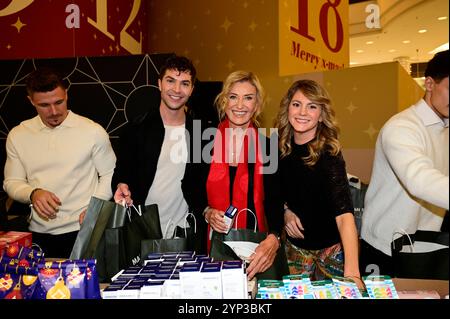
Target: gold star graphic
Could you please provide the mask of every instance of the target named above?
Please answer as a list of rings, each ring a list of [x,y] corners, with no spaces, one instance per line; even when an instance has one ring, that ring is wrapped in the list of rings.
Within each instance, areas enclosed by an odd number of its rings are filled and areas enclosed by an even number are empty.
[[[28,24],[26,24],[22,23],[20,19],[20,17],[18,17],[16,22],[13,24],[10,25],[14,27],[17,29],[18,33],[20,33],[21,28],[22,28]]]
[[[251,51],[252,51],[254,47],[253,46],[253,45],[249,43],[246,47],[246,50],[250,52]]]
[[[221,43],[218,43],[216,46],[216,50],[220,52],[222,50],[223,46]]]
[[[372,123],[370,123],[369,128],[366,130],[362,132],[364,132],[368,134],[371,140],[373,140],[374,135],[379,131],[380,130],[378,130],[374,128]]]
[[[350,104],[346,109],[352,114],[354,110],[358,109],[356,108],[359,108],[354,105],[353,104],[351,101]]]
[[[226,17],[224,22],[221,26],[223,29],[224,27],[225,32],[227,32],[229,28],[233,23],[234,22],[229,21],[227,17]]]
[[[251,24],[249,27],[253,32],[254,32],[257,26],[257,25],[253,20]]]
[[[247,1],[246,0],[243,4],[243,7],[246,9],[249,5]]]
[[[229,69],[227,70],[232,70],[235,64],[230,60],[229,61],[226,65],[226,67]]]
[[[211,14],[211,10],[209,9],[208,9],[203,13],[206,15],[210,15]]]

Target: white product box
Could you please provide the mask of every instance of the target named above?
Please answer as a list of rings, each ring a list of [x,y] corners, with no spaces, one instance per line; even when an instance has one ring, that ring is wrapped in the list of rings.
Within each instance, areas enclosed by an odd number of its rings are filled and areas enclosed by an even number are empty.
[[[222,277],[222,295],[223,299],[248,299],[247,280],[247,276],[246,276],[243,263],[240,261],[224,261],[222,267],[221,275]]]
[[[162,291],[164,283],[164,281],[150,281],[140,288],[140,299],[161,299],[163,295]]]
[[[220,264],[216,265],[218,263],[212,264],[204,263],[202,267],[200,274],[200,280],[202,287],[201,291],[203,299],[222,299],[222,285],[221,266]]]
[[[203,297],[200,273],[200,266],[199,264],[195,266],[183,266],[179,273],[180,282],[181,298],[192,299],[200,299]]]

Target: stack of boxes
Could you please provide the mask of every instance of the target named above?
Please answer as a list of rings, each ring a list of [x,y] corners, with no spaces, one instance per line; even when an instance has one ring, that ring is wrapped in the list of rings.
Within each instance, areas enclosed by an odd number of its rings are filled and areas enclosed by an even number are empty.
[[[193,252],[175,252],[173,253],[152,253],[145,258],[143,266],[133,266],[119,273],[112,279],[112,283],[103,290],[102,297],[106,299],[157,299],[161,298],[186,299],[248,299],[247,276],[245,270],[245,263],[239,260],[235,261],[227,261],[213,262],[211,258],[205,255],[197,255]]]
[[[366,289],[361,291],[356,284],[351,278],[347,278],[335,276],[330,280],[311,281],[307,274],[301,275],[289,275],[283,276],[283,281],[275,280],[258,280],[258,286],[257,299],[398,299],[399,297],[390,276],[373,276],[363,277],[363,279]]]
[[[8,245],[15,245],[27,247],[31,247],[32,243],[32,233],[28,232],[6,231],[8,232],[0,231],[0,250],[1,250]]]

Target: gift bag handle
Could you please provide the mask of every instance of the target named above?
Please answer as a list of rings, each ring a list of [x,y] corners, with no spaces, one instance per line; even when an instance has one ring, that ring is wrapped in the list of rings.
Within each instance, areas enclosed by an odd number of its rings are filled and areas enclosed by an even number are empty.
[[[132,211],[131,208],[133,208],[139,216],[142,216],[141,205],[138,205],[138,209],[134,204],[128,205],[126,204],[124,200],[122,202],[122,207],[123,205],[126,209],[127,214],[130,221],[131,221],[131,215]]]
[[[255,214],[251,209],[247,208],[242,208],[236,215],[236,217],[234,222],[235,226],[235,229],[237,229],[237,223],[239,215],[242,211],[248,211],[253,215],[255,223],[254,228],[254,232],[258,231],[257,230],[258,222],[257,218]]]
[[[413,241],[410,236],[403,228],[400,228],[394,232],[392,236],[392,249],[395,250],[396,250],[395,243],[395,241],[401,238],[406,235],[409,241],[411,249],[411,252],[414,253],[414,248]],[[394,240],[394,238],[396,234],[401,234],[402,236]],[[403,245],[398,249],[401,250],[403,246]]]
[[[168,231],[170,227],[170,226],[174,224],[172,220],[172,219],[171,217],[166,225],[163,235],[163,238],[168,238],[167,235],[168,235]],[[173,234],[171,238],[174,238],[175,234]]]
[[[190,216],[192,216],[194,220],[194,231],[195,235],[197,233],[196,228],[197,230],[197,224],[195,215],[192,213],[188,212],[186,215],[185,219],[184,228],[185,234],[185,238],[187,238],[187,221],[188,223],[187,218]]]
[[[187,229],[188,223],[187,219],[190,215],[193,217],[194,221],[194,233],[196,233],[197,226],[195,214],[188,212],[185,217],[184,222],[184,228],[185,238],[187,238]],[[170,226],[174,224],[171,218],[169,221],[165,229],[164,235],[168,235],[167,234]],[[175,231],[176,227],[175,226],[174,231],[172,238],[173,238],[177,235],[174,234],[176,233]]]

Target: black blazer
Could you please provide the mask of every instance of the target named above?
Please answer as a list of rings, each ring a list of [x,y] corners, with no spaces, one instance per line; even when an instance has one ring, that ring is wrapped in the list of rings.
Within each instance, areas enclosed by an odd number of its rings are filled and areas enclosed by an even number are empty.
[[[120,137],[116,166],[111,184],[112,189],[114,194],[119,183],[127,183],[132,194],[132,197],[135,204],[144,204],[156,173],[157,165],[164,139],[165,130],[163,122],[158,108],[147,113],[126,126]],[[189,133],[188,141],[188,152],[190,161],[193,156],[192,148],[194,135],[193,132],[193,119],[190,114],[186,114],[186,128]],[[188,169],[189,165],[185,167]]]

